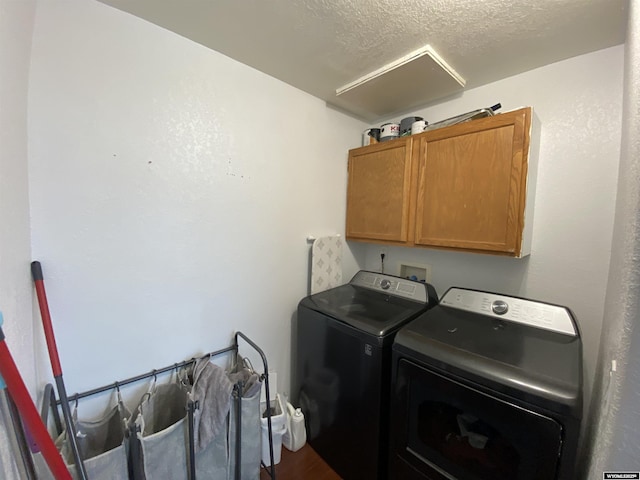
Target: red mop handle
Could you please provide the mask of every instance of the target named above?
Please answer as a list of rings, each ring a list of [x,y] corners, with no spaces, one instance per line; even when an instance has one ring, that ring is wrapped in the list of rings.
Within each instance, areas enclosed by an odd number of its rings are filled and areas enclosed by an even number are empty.
[[[54,377],[58,377],[62,375],[62,371],[60,363],[53,329],[45,290],[41,265],[39,261],[34,261],[31,265],[32,274],[36,290],[44,331]]]
[[[39,447],[51,472],[57,480],[71,480],[72,478],[40,417],[14,362],[12,358],[0,329],[0,372],[6,384],[11,397],[16,405],[23,421]]]

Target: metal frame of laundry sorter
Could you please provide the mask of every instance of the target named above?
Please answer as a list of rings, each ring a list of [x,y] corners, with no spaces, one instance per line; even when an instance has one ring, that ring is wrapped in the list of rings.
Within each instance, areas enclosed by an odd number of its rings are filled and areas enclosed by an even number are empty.
[[[270,477],[275,480],[275,472],[271,414],[271,403],[269,386],[268,367],[266,356],[260,347],[241,332],[237,331],[234,336],[234,344],[226,348],[209,353],[197,358],[194,358],[143,374],[84,392],[75,394],[68,397],[68,403],[75,402],[81,399],[111,390],[146,379],[190,365],[203,358],[212,358],[230,352],[238,352],[239,348],[238,339],[241,338],[257,351],[262,359],[264,371],[260,376],[265,383],[266,393],[266,408],[269,443],[270,466],[267,466],[261,461]],[[242,431],[241,424],[242,414],[241,403],[243,382],[239,382],[234,385],[232,395],[236,404],[236,458],[235,479],[239,480],[241,476],[242,459],[241,444]],[[46,426],[47,425],[49,409],[53,412],[54,423],[58,434],[62,432],[62,424],[58,410],[62,400],[57,400],[52,384],[47,384],[44,391],[44,398],[41,415]],[[187,407],[188,414],[189,452],[189,480],[196,480],[194,426],[194,413],[198,406],[197,402],[189,400]],[[131,425],[129,435],[135,437],[136,433],[135,425]],[[130,448],[135,449],[140,447],[137,442],[131,442]]]

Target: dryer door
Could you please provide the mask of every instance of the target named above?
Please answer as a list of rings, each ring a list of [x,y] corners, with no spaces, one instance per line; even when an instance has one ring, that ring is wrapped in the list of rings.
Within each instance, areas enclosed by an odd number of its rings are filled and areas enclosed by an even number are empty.
[[[407,470],[407,464],[417,473],[410,478],[429,479],[512,480],[538,480],[555,479],[562,442],[562,426],[553,419],[489,395],[469,386],[418,365],[406,359],[400,359],[394,389],[391,424],[393,429],[392,478]]]

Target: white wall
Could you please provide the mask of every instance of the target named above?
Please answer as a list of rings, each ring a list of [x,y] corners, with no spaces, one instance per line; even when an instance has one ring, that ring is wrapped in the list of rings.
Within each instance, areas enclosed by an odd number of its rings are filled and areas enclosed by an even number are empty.
[[[513,259],[475,254],[447,252],[425,249],[389,248],[385,260],[385,271],[397,274],[397,264],[403,261],[432,265],[432,281],[439,295],[443,295],[450,286],[459,286],[523,296],[568,306],[575,314],[583,334],[585,365],[585,390],[588,399],[592,384],[599,345],[609,264],[620,145],[623,61],[624,47],[618,46],[547,66],[468,91],[459,97],[415,113],[433,123],[455,115],[501,102],[503,112],[523,106],[532,106],[541,123],[541,135],[531,256],[524,259]],[[366,268],[380,269],[379,246],[355,247],[366,251]]]
[[[290,322],[299,301],[307,293],[308,253],[307,235],[344,233],[347,149],[359,145],[364,124],[327,108],[324,102],[213,51],[101,3],[85,0],[39,3],[34,32],[29,111],[30,178],[33,256],[41,260],[68,393],[79,392],[230,345],[234,330],[243,331],[263,348],[273,369],[277,370],[280,390],[289,389]],[[355,258],[345,251],[345,278],[357,271]]]
[[[0,1],[0,226],[0,309],[4,316],[3,330],[6,336],[6,342],[28,388],[35,394],[36,371],[33,356],[34,333],[32,309],[32,289],[29,264],[31,259],[29,220],[29,207],[27,165],[27,97],[30,53],[35,9],[35,2],[26,1]]]
[[[0,3],[0,226],[0,309],[4,317],[3,332],[6,337],[6,343],[28,389],[35,395],[36,371],[33,359],[33,342],[34,336],[31,286],[29,269],[30,257],[29,206],[27,169],[27,99],[29,63],[35,3],[30,1],[2,1]],[[20,480],[24,470],[12,447],[13,432],[10,423],[0,421],[0,477],[7,480]]]
[[[600,354],[597,369],[599,375],[595,384],[592,417],[593,434],[590,438],[590,456],[588,478],[599,478],[603,471],[638,471],[640,467],[640,411],[637,406],[640,395],[640,306],[640,185],[638,181],[640,174],[640,0],[631,0],[626,43],[622,147],[612,253]],[[612,371],[612,361],[617,363],[616,371]]]

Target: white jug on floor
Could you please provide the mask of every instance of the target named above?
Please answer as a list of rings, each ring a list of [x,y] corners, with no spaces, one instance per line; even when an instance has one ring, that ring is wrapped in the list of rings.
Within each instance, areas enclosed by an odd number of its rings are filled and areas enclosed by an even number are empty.
[[[290,451],[295,452],[302,448],[306,442],[306,432],[304,415],[300,408],[294,408],[291,403],[287,402],[287,409],[288,413],[287,424],[287,429],[282,439],[283,445]]]

